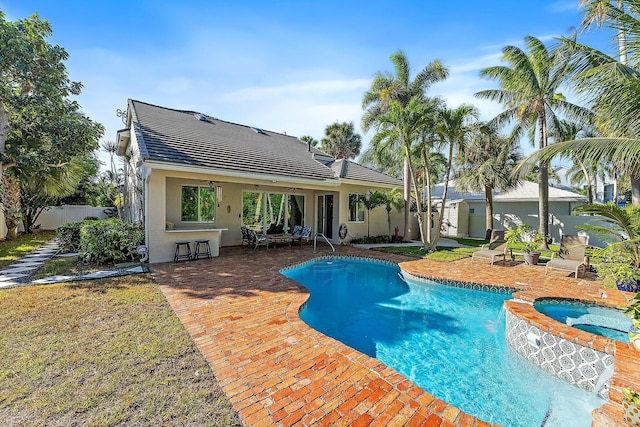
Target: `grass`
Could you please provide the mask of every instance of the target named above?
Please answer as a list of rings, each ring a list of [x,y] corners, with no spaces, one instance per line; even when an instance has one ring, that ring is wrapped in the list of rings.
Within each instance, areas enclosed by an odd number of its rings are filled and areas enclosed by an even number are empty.
[[[378,250],[387,253],[391,253],[433,260],[436,261],[448,262],[457,260],[468,257],[477,249],[475,248],[463,248],[441,247],[437,247],[435,252],[429,254],[422,250],[421,250],[419,246],[409,246],[405,247],[386,247],[376,248],[373,250]]]
[[[55,231],[43,230],[33,234],[25,234],[18,236],[16,240],[10,241],[8,240],[0,241],[0,269],[16,261],[20,258],[43,244],[54,237],[56,236]]]
[[[113,269],[113,265],[103,266],[92,264],[84,264],[78,260],[78,256],[72,256],[68,257],[60,257],[52,258],[39,269],[31,276],[31,280],[33,280],[56,275],[73,275],[81,273],[88,273],[98,271],[104,269]]]
[[[443,262],[450,262],[469,257],[481,246],[487,243],[486,240],[462,238],[451,238],[461,244],[472,247],[455,248],[437,246],[435,252],[431,253],[427,253],[421,250],[419,246],[395,247],[384,247],[375,249],[383,252],[403,255]],[[557,252],[559,249],[559,245],[549,245],[550,249],[541,251],[541,261],[550,260],[552,252]],[[523,244],[517,243],[510,246],[515,254],[522,253],[523,248]],[[518,255],[515,258],[522,260],[522,256]]]
[[[241,426],[238,416],[217,383],[210,369],[153,281],[148,276],[138,275],[110,279],[45,286],[22,287],[0,291],[0,417],[5,425],[61,426],[74,425],[109,426],[142,425],[181,426],[186,425],[209,426]]]

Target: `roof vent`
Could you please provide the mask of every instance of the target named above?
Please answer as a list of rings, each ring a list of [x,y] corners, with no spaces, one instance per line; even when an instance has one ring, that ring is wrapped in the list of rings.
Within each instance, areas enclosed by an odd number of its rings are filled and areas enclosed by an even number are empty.
[[[194,115],[198,120],[206,122],[210,122],[209,118],[205,115],[200,113],[194,113]]]
[[[267,135],[266,132],[265,133],[262,129],[255,127],[251,127],[251,129],[255,132],[259,134],[266,135]]]

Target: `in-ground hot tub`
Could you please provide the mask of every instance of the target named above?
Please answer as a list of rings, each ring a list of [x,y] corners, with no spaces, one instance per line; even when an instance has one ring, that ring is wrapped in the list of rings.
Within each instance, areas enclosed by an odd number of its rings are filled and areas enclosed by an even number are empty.
[[[625,316],[622,310],[610,307],[605,307],[593,304],[568,300],[562,300],[553,299],[549,300],[542,300],[534,302],[534,308],[543,314],[553,319],[578,329],[598,335],[624,342],[628,341],[628,332],[632,325],[631,319]]]

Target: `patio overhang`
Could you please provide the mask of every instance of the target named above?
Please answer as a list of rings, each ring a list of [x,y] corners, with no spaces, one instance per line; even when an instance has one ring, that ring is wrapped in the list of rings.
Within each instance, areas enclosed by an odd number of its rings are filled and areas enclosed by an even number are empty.
[[[174,164],[150,160],[146,160],[142,162],[146,168],[170,171],[185,172],[223,176],[235,179],[254,181],[259,181],[262,183],[279,184],[303,186],[339,187],[341,183],[339,179],[310,179],[271,174],[259,174],[213,168],[194,165]]]

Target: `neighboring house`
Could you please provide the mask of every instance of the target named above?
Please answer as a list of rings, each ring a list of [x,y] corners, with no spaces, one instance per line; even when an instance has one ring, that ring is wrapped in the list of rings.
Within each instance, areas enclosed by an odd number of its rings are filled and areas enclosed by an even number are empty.
[[[449,183],[444,215],[443,228],[443,236],[484,238],[486,233],[485,222],[486,216],[484,194],[459,192],[455,190],[455,180]],[[539,189],[537,183],[523,181],[517,187],[505,192],[493,192],[494,228],[511,229],[522,223],[528,224],[537,229],[539,223],[538,218],[538,201]],[[549,198],[550,234],[555,241],[559,241],[561,234],[576,234],[574,227],[581,217],[571,216],[574,208],[587,203],[587,197],[579,194],[553,187],[549,187]],[[444,183],[435,186],[433,192],[434,203],[441,205]]]
[[[215,256],[220,246],[241,245],[241,224],[264,232],[273,224],[281,225],[285,231],[290,231],[294,225],[309,225],[335,243],[366,235],[368,218],[361,203],[356,202],[357,196],[378,189],[384,191],[402,187],[402,181],[347,160],[337,160],[294,137],[247,126],[227,122],[197,112],[171,109],[129,99],[127,114],[127,128],[117,132],[118,155],[123,157],[126,184],[124,214],[127,220],[144,223],[150,262],[172,261],[176,240],[209,239]],[[370,226],[372,235],[387,234],[387,211],[381,207],[372,211]],[[403,215],[394,210],[392,214],[393,227],[400,226],[402,235]],[[345,239],[338,238],[340,224],[346,224],[348,233]]]
[[[606,203],[614,200],[615,184],[614,180],[607,174],[598,177],[594,194],[594,202],[599,202]],[[555,177],[550,176],[549,181],[551,186],[570,191],[573,186],[570,184],[568,175],[569,175],[570,168],[564,165],[561,165],[552,167]],[[584,181],[581,188],[586,189],[586,184]]]

